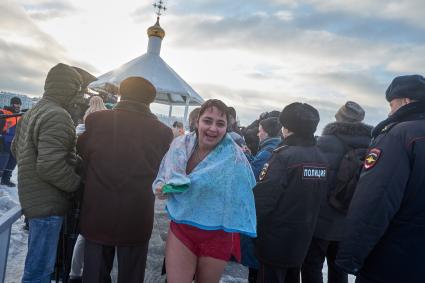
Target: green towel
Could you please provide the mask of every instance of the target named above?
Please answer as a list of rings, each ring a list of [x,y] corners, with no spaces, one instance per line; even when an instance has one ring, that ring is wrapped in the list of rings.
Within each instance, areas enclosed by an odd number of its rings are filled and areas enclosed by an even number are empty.
[[[189,185],[187,184],[181,185],[177,185],[167,184],[163,186],[162,190],[164,194],[173,193],[181,193],[185,191],[189,188]]]

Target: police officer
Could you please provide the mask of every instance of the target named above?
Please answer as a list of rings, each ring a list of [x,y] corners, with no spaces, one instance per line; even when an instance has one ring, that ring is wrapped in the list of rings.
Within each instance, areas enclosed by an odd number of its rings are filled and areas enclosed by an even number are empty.
[[[340,246],[336,261],[337,266],[348,273],[357,275],[356,283],[374,282],[375,283],[424,282],[425,278],[424,258],[425,252],[425,129],[425,78],[418,75],[395,77],[386,92],[386,98],[390,105],[391,111],[389,117],[376,126],[372,133],[373,139],[365,160],[362,173],[348,213],[345,237]]]
[[[259,178],[260,181],[254,189],[255,202],[257,211],[257,227],[258,237],[256,241],[256,253],[260,263],[260,267],[257,282],[261,283],[265,282],[270,283],[276,282],[283,283],[299,282],[300,267],[305,257],[312,238],[318,215],[321,201],[327,187],[327,165],[324,156],[316,146],[316,141],[314,135],[319,119],[319,112],[310,105],[301,103],[292,103],[284,108],[280,115],[279,120],[283,126],[282,131],[285,140],[275,149],[269,162],[265,164]]]
[[[370,143],[372,127],[362,122],[365,116],[365,111],[360,105],[353,101],[347,101],[335,114],[336,121],[330,123],[324,127],[322,134],[318,139],[317,145],[326,157],[329,164],[328,189],[326,198],[321,207],[313,239],[311,243],[310,248],[302,267],[302,283],[323,283],[323,277],[322,272],[325,259],[327,263],[328,283],[348,283],[348,275],[335,267],[335,260],[338,249],[339,243],[343,238],[346,214],[344,203],[339,202],[340,198],[332,199],[336,194],[346,196],[350,188],[354,189],[357,184],[353,181],[358,179],[358,173],[361,163],[360,159],[364,157]],[[344,199],[348,204],[349,200]]]

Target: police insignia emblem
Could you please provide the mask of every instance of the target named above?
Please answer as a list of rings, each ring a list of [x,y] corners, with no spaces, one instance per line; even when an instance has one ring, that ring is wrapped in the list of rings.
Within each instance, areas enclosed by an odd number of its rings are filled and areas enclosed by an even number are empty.
[[[262,181],[265,177],[267,173],[269,167],[269,163],[265,163],[265,164],[259,175],[259,181]]]
[[[367,170],[368,170],[374,167],[378,161],[379,158],[381,154],[381,150],[377,148],[373,148],[369,150],[364,161],[364,169]]]

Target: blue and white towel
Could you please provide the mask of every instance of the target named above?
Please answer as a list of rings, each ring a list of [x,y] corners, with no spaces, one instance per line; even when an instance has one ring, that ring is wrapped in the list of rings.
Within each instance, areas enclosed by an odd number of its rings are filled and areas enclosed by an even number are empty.
[[[182,223],[190,225],[206,230],[223,230],[227,232],[235,232],[244,234],[256,238],[256,215],[254,199],[252,190],[256,183],[251,167],[244,154],[227,133],[223,139],[193,170],[189,175],[185,174],[187,163],[197,143],[196,134],[188,134],[174,140],[169,150],[162,160],[158,175],[153,184],[153,190],[165,184],[177,186],[189,185],[188,189],[181,193],[170,193],[166,208],[171,219],[177,223]]]

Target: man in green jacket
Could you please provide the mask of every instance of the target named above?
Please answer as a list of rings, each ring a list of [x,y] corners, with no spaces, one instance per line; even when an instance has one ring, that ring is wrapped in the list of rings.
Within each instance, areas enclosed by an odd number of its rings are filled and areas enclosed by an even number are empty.
[[[54,269],[57,246],[63,219],[67,211],[71,194],[76,191],[80,183],[80,178],[75,172],[77,161],[75,148],[76,142],[76,137],[74,125],[70,115],[67,110],[69,104],[80,98],[83,99],[82,86],[86,85],[85,80],[92,75],[83,70],[60,63],[52,68],[47,75],[42,99],[24,115],[17,127],[15,137],[12,144],[12,151],[18,163],[18,190],[20,202],[25,216],[29,221],[28,253],[27,254],[22,282],[50,282],[50,276]]]

